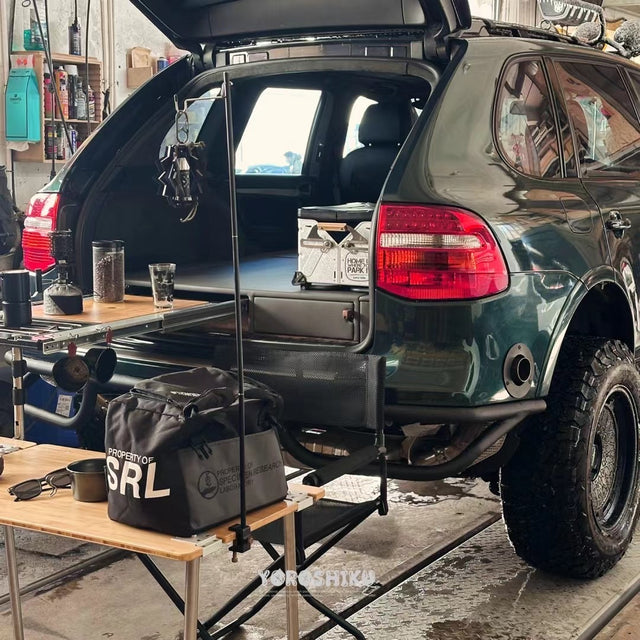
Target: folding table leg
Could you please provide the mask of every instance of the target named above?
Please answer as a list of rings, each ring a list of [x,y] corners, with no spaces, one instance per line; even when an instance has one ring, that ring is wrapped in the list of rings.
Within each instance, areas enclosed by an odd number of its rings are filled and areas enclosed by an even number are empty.
[[[22,617],[20,594],[17,566],[14,532],[13,527],[3,525],[5,542],[5,551],[6,557],[12,617],[14,633],[14,640],[24,640],[23,622]]]
[[[198,640],[198,608],[200,580],[199,575],[201,558],[199,557],[186,562],[185,577],[185,598],[184,621],[184,640]]]
[[[287,640],[299,640],[298,593],[296,584],[292,583],[289,578],[291,571],[295,573],[297,569],[296,556],[295,527],[295,523],[294,512],[285,516],[283,520],[284,534],[284,561],[286,578],[285,587],[287,622]]]

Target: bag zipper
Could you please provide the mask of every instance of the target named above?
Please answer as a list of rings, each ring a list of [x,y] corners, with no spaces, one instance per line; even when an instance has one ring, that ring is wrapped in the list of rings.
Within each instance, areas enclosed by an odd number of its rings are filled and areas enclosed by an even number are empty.
[[[134,387],[131,389],[131,393],[137,396],[166,403],[184,410],[191,404],[197,412],[197,402],[202,398],[217,390],[215,389],[207,389],[196,396],[190,398],[184,402],[180,402],[169,396],[167,396],[151,391]]]
[[[134,388],[131,389],[131,394],[139,396],[148,399],[160,401],[177,407],[182,409],[184,405],[170,397],[144,389]]]

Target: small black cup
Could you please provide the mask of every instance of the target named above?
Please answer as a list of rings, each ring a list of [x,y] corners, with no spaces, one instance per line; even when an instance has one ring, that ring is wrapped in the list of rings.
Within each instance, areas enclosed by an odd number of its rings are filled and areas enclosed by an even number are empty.
[[[30,284],[29,271],[22,269],[5,271],[0,273],[0,277],[2,281],[2,301],[10,303],[18,303],[30,301]]]
[[[2,301],[2,307],[4,315],[4,326],[8,328],[13,328],[30,325],[32,321],[32,308],[30,302],[8,302]]]
[[[0,272],[0,276],[2,292],[2,307],[4,314],[4,326],[10,328],[30,325],[32,320],[32,315],[30,297],[30,284],[29,271],[22,269],[20,270],[11,270]]]

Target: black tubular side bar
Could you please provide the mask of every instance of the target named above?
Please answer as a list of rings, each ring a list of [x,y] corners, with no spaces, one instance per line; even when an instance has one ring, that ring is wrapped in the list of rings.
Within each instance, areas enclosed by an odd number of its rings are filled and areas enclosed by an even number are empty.
[[[395,479],[421,481],[438,480],[458,474],[470,466],[485,451],[502,437],[511,431],[530,414],[522,412],[496,423],[491,426],[472,443],[467,449],[454,459],[445,463],[429,466],[411,466],[387,462],[389,476]],[[312,468],[316,468],[336,460],[335,457],[325,456],[311,452],[298,442],[285,428],[281,428],[279,432],[280,440],[284,448],[301,463]],[[359,474],[374,475],[379,474],[379,465],[369,465],[358,470]]]

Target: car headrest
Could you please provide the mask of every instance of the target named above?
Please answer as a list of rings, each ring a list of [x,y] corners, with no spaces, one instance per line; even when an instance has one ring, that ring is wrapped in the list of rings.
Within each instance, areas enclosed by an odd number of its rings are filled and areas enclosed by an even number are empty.
[[[412,126],[411,113],[407,104],[399,103],[380,103],[369,106],[363,116],[359,129],[359,142],[365,145],[399,144],[403,143]]]

